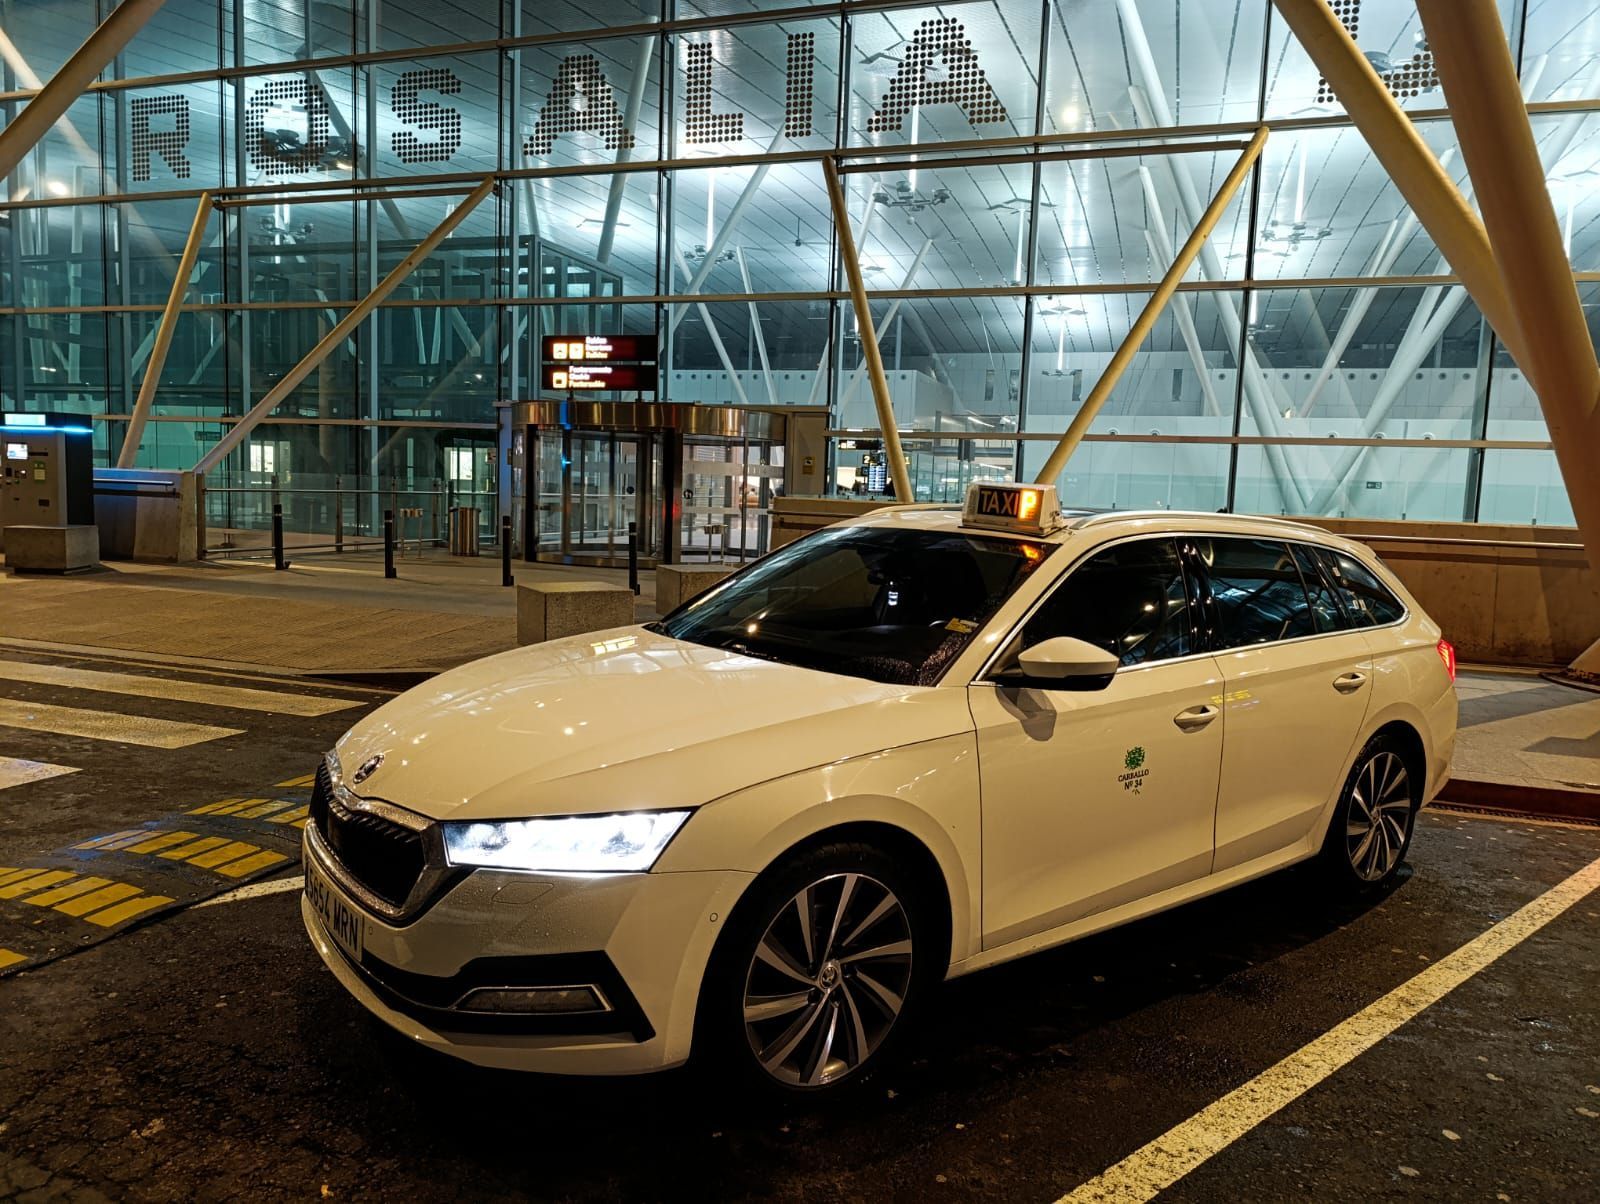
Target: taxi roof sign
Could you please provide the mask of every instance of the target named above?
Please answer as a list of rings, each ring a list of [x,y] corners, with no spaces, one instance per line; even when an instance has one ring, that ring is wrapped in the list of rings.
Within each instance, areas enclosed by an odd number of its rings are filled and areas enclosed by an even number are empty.
[[[1024,534],[1045,535],[1062,525],[1063,519],[1055,487],[1051,485],[1023,484],[1012,482],[974,482],[969,486],[961,525],[1006,530]]]

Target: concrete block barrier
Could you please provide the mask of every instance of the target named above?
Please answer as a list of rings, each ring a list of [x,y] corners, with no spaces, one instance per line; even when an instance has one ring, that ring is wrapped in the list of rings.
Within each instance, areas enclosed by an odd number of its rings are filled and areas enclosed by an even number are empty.
[[[634,594],[626,586],[594,581],[570,581],[538,584],[517,584],[517,611],[518,645],[525,645],[635,623]]]
[[[8,567],[18,572],[63,573],[94,568],[100,565],[98,528],[93,525],[48,526],[40,525],[15,525],[4,528],[6,562]]]
[[[655,571],[656,611],[663,615],[704,592],[728,577],[736,570],[734,566],[704,565],[659,565]]]

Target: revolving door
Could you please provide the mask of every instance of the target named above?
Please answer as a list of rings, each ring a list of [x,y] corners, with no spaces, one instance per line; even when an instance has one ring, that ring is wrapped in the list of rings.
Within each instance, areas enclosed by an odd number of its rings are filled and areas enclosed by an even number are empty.
[[[520,515],[525,560],[616,567],[627,565],[629,528],[632,523],[641,567],[692,559],[744,561],[765,553],[769,544],[770,503],[782,483],[785,423],[782,413],[733,407],[644,403],[572,402],[518,402],[513,413],[511,456],[514,508]]]

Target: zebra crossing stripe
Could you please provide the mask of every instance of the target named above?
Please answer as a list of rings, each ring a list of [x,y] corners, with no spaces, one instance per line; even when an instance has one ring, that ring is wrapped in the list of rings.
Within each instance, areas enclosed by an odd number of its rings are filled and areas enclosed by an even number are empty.
[[[35,761],[0,756],[0,790],[28,783],[79,772],[77,768]]]

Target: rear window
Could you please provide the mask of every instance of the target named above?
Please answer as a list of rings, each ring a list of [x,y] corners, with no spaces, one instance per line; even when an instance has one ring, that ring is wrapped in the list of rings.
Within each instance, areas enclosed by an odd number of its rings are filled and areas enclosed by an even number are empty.
[[[1357,627],[1379,626],[1400,620],[1405,612],[1403,604],[1376,577],[1371,571],[1350,555],[1322,547],[1319,551],[1326,571],[1351,625]]]
[[[1317,629],[1301,574],[1287,544],[1267,539],[1217,538],[1193,541],[1205,566],[1219,621],[1219,647],[1236,648],[1312,635]]]

